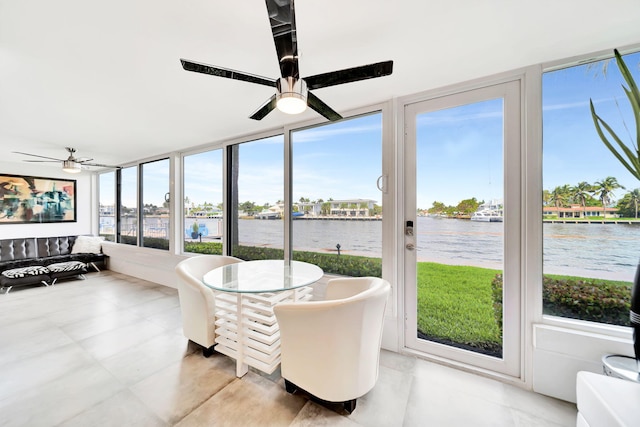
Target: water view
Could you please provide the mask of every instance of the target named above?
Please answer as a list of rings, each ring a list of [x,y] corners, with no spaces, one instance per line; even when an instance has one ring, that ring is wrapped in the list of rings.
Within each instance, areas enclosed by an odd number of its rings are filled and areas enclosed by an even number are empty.
[[[545,223],[543,227],[544,237],[544,272],[550,274],[561,274],[617,280],[632,281],[639,258],[640,224],[577,224]],[[500,269],[503,255],[503,223],[481,222],[457,219],[418,217],[416,229],[418,261],[431,261],[445,264],[468,265]],[[344,254],[382,257],[382,221],[332,220],[296,220],[293,224],[294,250],[338,253],[336,245],[340,244],[340,252]],[[244,245],[283,248],[283,221],[257,220],[240,220],[240,243]],[[217,229],[217,220],[198,220],[209,229]],[[187,229],[190,225],[191,221],[185,224]]]

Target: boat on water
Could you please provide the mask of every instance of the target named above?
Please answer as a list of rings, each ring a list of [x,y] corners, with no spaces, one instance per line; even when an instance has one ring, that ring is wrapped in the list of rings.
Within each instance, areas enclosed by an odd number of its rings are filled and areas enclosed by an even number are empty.
[[[254,218],[259,219],[265,219],[270,220],[278,219],[282,218],[280,212],[268,210],[264,210],[259,213],[255,214],[254,213]]]
[[[503,222],[503,205],[501,201],[492,201],[479,205],[477,210],[473,213],[471,217],[471,221],[486,222]]]

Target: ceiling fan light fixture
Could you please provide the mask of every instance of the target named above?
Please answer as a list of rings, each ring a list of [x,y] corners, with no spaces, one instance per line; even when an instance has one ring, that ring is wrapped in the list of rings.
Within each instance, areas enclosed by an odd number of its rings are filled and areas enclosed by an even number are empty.
[[[72,160],[67,160],[63,161],[63,166],[62,170],[65,172],[70,173],[80,173],[82,169],[81,168],[81,164],[76,162]]]
[[[293,92],[285,92],[278,96],[277,104],[277,108],[281,111],[287,114],[299,114],[305,111],[307,106],[306,98],[305,98],[300,94]]]
[[[276,105],[279,110],[287,114],[299,114],[305,111],[307,107],[307,88],[306,83],[302,80],[297,80],[291,77],[287,78],[280,78],[277,87],[277,98]]]

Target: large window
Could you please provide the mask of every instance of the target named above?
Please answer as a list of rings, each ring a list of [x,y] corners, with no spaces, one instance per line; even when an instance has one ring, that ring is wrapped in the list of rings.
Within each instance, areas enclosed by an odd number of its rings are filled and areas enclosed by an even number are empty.
[[[229,184],[229,193],[231,208],[230,223],[231,255],[247,260],[271,258],[272,259],[283,258],[284,238],[284,140],[282,135],[234,145],[228,148],[230,161]]]
[[[168,158],[156,161],[147,163],[140,165],[142,176],[142,225],[143,223],[141,246],[169,250],[169,245],[170,226],[169,219],[169,208],[170,180],[169,178],[170,166]]]
[[[107,240],[125,244],[169,250],[170,231],[170,159],[163,159],[125,168],[118,171],[102,173],[98,177],[99,195],[99,234]]]
[[[116,233],[115,208],[116,207],[115,200],[116,191],[115,190],[115,172],[107,172],[99,175],[99,235],[105,238],[105,240],[114,242]]]
[[[293,224],[292,228],[294,259],[321,263],[325,272],[347,274],[358,276],[374,275],[381,277],[382,239],[382,195],[376,184],[382,169],[382,114],[378,113],[308,129],[292,132],[292,210]]]
[[[222,254],[223,222],[224,207],[223,202],[223,150],[219,149],[191,155],[185,156],[183,161],[184,191],[183,209],[184,225],[184,252],[200,252],[214,254]]]
[[[622,86],[624,82],[614,62],[604,61],[546,72],[543,76],[543,206],[544,264],[543,305],[545,314],[618,325],[628,325],[630,288],[640,253],[637,243],[640,239],[640,224],[637,210],[640,197],[639,183],[618,161],[604,145],[596,133],[589,106],[591,98],[597,112],[628,144],[635,140],[635,121]],[[640,79],[640,53],[624,57],[636,79]]]
[[[119,243],[137,245],[138,227],[138,170],[137,166],[120,169],[120,183],[119,187],[120,197],[120,204],[119,227],[120,232]]]

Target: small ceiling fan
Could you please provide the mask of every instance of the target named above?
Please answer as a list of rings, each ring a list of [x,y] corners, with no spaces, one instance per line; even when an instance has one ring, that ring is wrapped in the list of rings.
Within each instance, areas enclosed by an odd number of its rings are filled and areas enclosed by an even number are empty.
[[[274,87],[277,92],[272,96],[250,116],[251,119],[260,120],[277,107],[281,111],[290,114],[302,113],[308,106],[329,120],[334,121],[343,117],[313,94],[310,90],[390,75],[393,67],[393,61],[387,61],[336,71],[301,78],[299,74],[296,25],[295,21],[294,0],[265,0],[281,72],[281,78],[276,79],[250,74],[229,69],[181,59],[182,66],[184,70]]]
[[[119,169],[122,167],[118,166],[114,166],[96,163],[92,162],[93,159],[89,158],[76,158],[74,154],[76,150],[70,147],[64,147],[69,153],[69,157],[66,159],[60,159],[44,156],[21,152],[14,151],[14,153],[46,159],[49,160],[23,160],[26,162],[61,162],[63,171],[70,173],[79,173],[84,167],[89,166]]]

